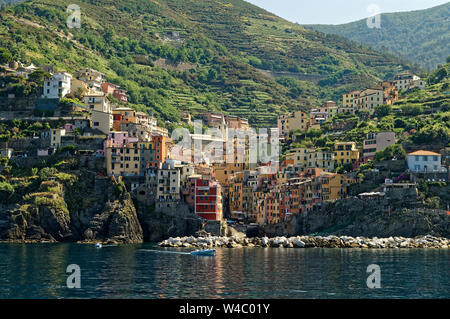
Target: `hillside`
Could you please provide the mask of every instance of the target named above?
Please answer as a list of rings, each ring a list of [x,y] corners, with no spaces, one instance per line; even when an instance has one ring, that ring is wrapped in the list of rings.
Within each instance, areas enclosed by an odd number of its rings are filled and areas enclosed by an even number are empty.
[[[185,110],[195,114],[211,109],[247,117],[254,126],[266,126],[276,124],[276,115],[289,109],[308,108],[329,99],[338,99],[344,91],[374,83],[408,67],[396,58],[361,47],[347,40],[317,33],[288,22],[241,0],[221,1],[191,1],[171,0],[157,1],[139,0],[97,1],[41,0],[29,1],[3,9],[0,24],[0,39],[2,46],[10,51],[16,59],[37,65],[54,63],[58,69],[73,72],[82,67],[90,67],[105,73],[109,81],[119,84],[129,92],[129,102],[138,110],[153,110],[159,119],[177,123],[180,119],[179,110]],[[80,29],[69,29],[66,24],[68,4],[80,4],[83,24]],[[314,81],[302,81],[302,76],[312,76]],[[297,78],[281,76],[286,74]]]
[[[346,24],[338,25],[306,25],[305,27],[328,34],[335,34],[344,37],[385,52],[388,51],[398,56],[405,57],[427,69],[433,69],[438,65],[444,63],[446,58],[450,52],[450,21],[448,17],[450,16],[450,2],[429,9],[407,12],[381,14],[381,28],[367,28],[366,19]]]
[[[375,156],[377,161],[390,160],[395,156],[404,157],[405,152],[410,152],[423,149],[437,152],[446,147],[450,147],[450,55],[447,63],[430,73],[427,86],[425,90],[416,89],[400,93],[399,100],[392,105],[377,106],[372,117],[363,112],[353,114],[340,113],[321,124],[320,130],[312,129],[306,133],[299,130],[292,133],[293,139],[292,144],[283,146],[283,154],[287,154],[290,149],[298,147],[333,149],[335,143],[340,141],[349,142],[356,142],[357,146],[361,149],[368,133],[392,131],[396,133],[398,141],[395,146]],[[345,171],[344,167],[338,167],[337,171]]]

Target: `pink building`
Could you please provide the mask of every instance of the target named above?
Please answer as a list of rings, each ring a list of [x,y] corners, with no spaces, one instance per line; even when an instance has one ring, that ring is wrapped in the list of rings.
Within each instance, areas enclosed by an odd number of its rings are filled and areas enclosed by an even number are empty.
[[[76,130],[76,125],[68,123],[66,124],[65,124],[64,128],[66,131],[66,133],[74,132],[75,128]]]
[[[124,147],[129,143],[134,143],[138,142],[138,138],[136,137],[130,137],[128,132],[113,132],[109,133],[108,137],[105,141],[104,146],[104,151],[106,155],[106,149],[111,147],[120,148]]]

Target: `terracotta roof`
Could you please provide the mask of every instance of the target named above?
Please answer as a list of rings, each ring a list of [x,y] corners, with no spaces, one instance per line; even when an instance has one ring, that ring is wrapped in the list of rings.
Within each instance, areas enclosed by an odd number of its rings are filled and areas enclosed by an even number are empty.
[[[434,156],[439,155],[437,156],[441,155],[441,154],[429,151],[420,150],[412,153],[409,153],[408,156],[413,155],[430,155]]]

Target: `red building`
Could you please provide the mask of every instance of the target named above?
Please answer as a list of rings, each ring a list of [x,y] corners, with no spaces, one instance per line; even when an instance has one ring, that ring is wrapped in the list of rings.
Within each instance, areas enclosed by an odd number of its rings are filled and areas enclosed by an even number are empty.
[[[197,179],[195,185],[195,204],[194,209],[196,214],[201,217],[208,220],[222,220],[222,205],[221,186],[215,181],[203,179]]]
[[[127,103],[127,91],[122,89],[120,89],[120,86],[110,83],[102,83],[102,91],[107,95],[111,95],[120,101],[120,102]]]
[[[102,90],[106,95],[113,95],[114,91],[119,88],[119,86],[111,83],[103,83],[101,84]]]

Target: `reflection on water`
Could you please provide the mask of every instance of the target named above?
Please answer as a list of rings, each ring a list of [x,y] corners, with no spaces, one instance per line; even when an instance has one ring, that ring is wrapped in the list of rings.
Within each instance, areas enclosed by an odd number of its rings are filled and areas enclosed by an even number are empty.
[[[186,249],[163,249],[159,252],[157,247],[151,244],[108,247],[97,249],[92,246],[69,244],[50,244],[46,245],[0,245],[0,298],[450,298],[449,250],[414,249],[402,250],[322,249],[265,249],[261,248],[239,249],[218,249],[216,257],[191,256]],[[66,289],[66,267],[70,264],[78,264],[81,268],[81,289]],[[371,264],[378,264],[381,268],[381,289],[370,289],[366,287],[367,267]]]

